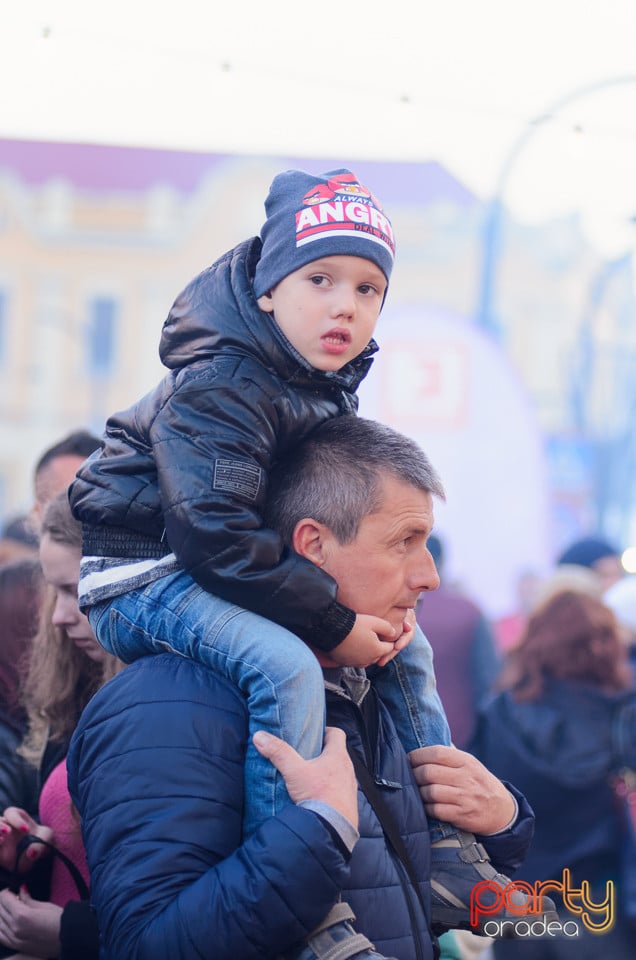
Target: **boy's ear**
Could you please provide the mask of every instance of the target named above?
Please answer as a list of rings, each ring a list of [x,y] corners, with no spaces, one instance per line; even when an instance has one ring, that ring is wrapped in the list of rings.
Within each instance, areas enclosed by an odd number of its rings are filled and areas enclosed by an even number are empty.
[[[271,292],[268,292],[257,299],[257,303],[260,309],[265,312],[273,312],[273,302]]]
[[[309,560],[318,566],[323,566],[326,560],[326,547],[327,543],[326,528],[320,523],[311,518],[304,518],[297,523],[292,536],[292,545],[296,553]]]

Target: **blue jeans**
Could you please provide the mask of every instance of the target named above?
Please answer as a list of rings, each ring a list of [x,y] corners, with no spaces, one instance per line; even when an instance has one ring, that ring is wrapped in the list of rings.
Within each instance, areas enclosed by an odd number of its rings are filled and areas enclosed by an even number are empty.
[[[269,761],[263,758],[252,744],[251,735],[260,728],[286,740],[307,760],[321,754],[325,722],[325,697],[322,671],[312,651],[295,635],[267,619],[219,599],[198,586],[188,573],[182,570],[89,609],[89,618],[100,645],[126,663],[152,653],[172,652],[200,662],[232,681],[246,697],[249,714],[249,741],[245,760],[246,804],[244,827],[246,835],[290,801],[282,778]],[[435,686],[430,645],[419,629],[411,643],[388,667],[378,671],[373,682],[390,709],[405,749],[438,742],[450,743],[447,722]]]
[[[372,667],[367,671],[377,692],[390,712],[402,745],[407,752],[421,747],[436,744],[451,745],[451,736],[446,715],[437,691],[433,663],[433,653],[430,643],[417,624],[413,638],[407,647],[383,668]]]
[[[402,745],[407,752],[423,746],[451,744],[451,735],[444,709],[437,691],[433,662],[433,652],[430,644],[418,625],[410,644],[383,668],[372,667],[367,671],[378,694],[389,710]],[[453,826],[427,815],[431,843],[453,834],[457,831]]]

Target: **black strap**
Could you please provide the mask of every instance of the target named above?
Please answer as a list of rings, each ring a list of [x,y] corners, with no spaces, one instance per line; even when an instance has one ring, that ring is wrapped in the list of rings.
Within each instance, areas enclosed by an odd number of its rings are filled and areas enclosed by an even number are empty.
[[[358,782],[377,817],[383,830],[386,839],[403,865],[420,903],[425,916],[429,915],[423,899],[413,864],[402,838],[397,824],[381,792],[364,762],[347,738],[347,748],[352,761]]]
[[[24,879],[18,872],[18,867],[20,858],[26,849],[33,843],[40,843],[46,847],[58,858],[63,862],[69,871],[74,881],[81,899],[85,901],[89,900],[90,894],[89,889],[83,877],[75,864],[63,853],[52,844],[34,835],[29,834],[21,839],[17,847],[15,864],[13,874],[13,878],[9,886],[12,891],[17,894],[20,886]]]

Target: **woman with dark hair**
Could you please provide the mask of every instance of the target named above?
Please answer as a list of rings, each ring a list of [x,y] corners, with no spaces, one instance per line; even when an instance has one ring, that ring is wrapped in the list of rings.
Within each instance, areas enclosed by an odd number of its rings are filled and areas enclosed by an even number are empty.
[[[603,952],[614,960],[633,960],[635,933],[624,914],[621,899],[621,819],[612,788],[612,775],[623,766],[636,767],[635,693],[619,626],[612,612],[595,596],[570,589],[550,596],[530,617],[521,641],[508,656],[497,685],[499,691],[481,712],[477,733],[471,749],[498,777],[512,781],[526,795],[536,815],[535,838],[515,880],[563,882],[563,869],[570,870],[571,888],[589,882],[593,903],[602,903],[611,880],[615,885],[614,924],[609,931],[593,934],[565,902],[559,904],[562,922],[571,921],[566,936],[520,942],[497,941],[493,949],[496,957],[525,960],[596,959]],[[619,738],[615,735],[621,723],[630,725]]]
[[[0,566],[0,811],[10,804],[18,804],[33,812],[37,802],[35,770],[16,752],[27,729],[27,715],[21,700],[20,691],[28,668],[33,639],[36,634],[43,592],[43,583],[39,561],[36,557],[17,560]]]

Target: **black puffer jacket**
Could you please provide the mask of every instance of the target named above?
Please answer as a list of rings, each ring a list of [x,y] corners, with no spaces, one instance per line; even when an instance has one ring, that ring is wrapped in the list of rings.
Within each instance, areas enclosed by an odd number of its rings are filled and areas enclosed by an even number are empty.
[[[108,556],[140,556],[126,545],[127,532],[144,537],[157,544],[157,557],[166,552],[166,543],[193,578],[209,592],[274,620],[325,651],[339,644],[350,631],[356,615],[336,601],[337,583],[324,572],[285,547],[277,534],[261,525],[269,472],[274,462],[324,420],[357,411],[356,389],[368,371],[377,347],[372,340],[361,355],[337,373],[316,371],[295,351],[270,316],[259,310],[250,282],[260,253],[260,239],[254,238],[233,249],[193,280],[176,300],[161,332],[160,357],[171,372],[137,404],[107,420],[103,450],[84,464],[70,490],[72,513],[87,526],[91,545],[87,552]]]

